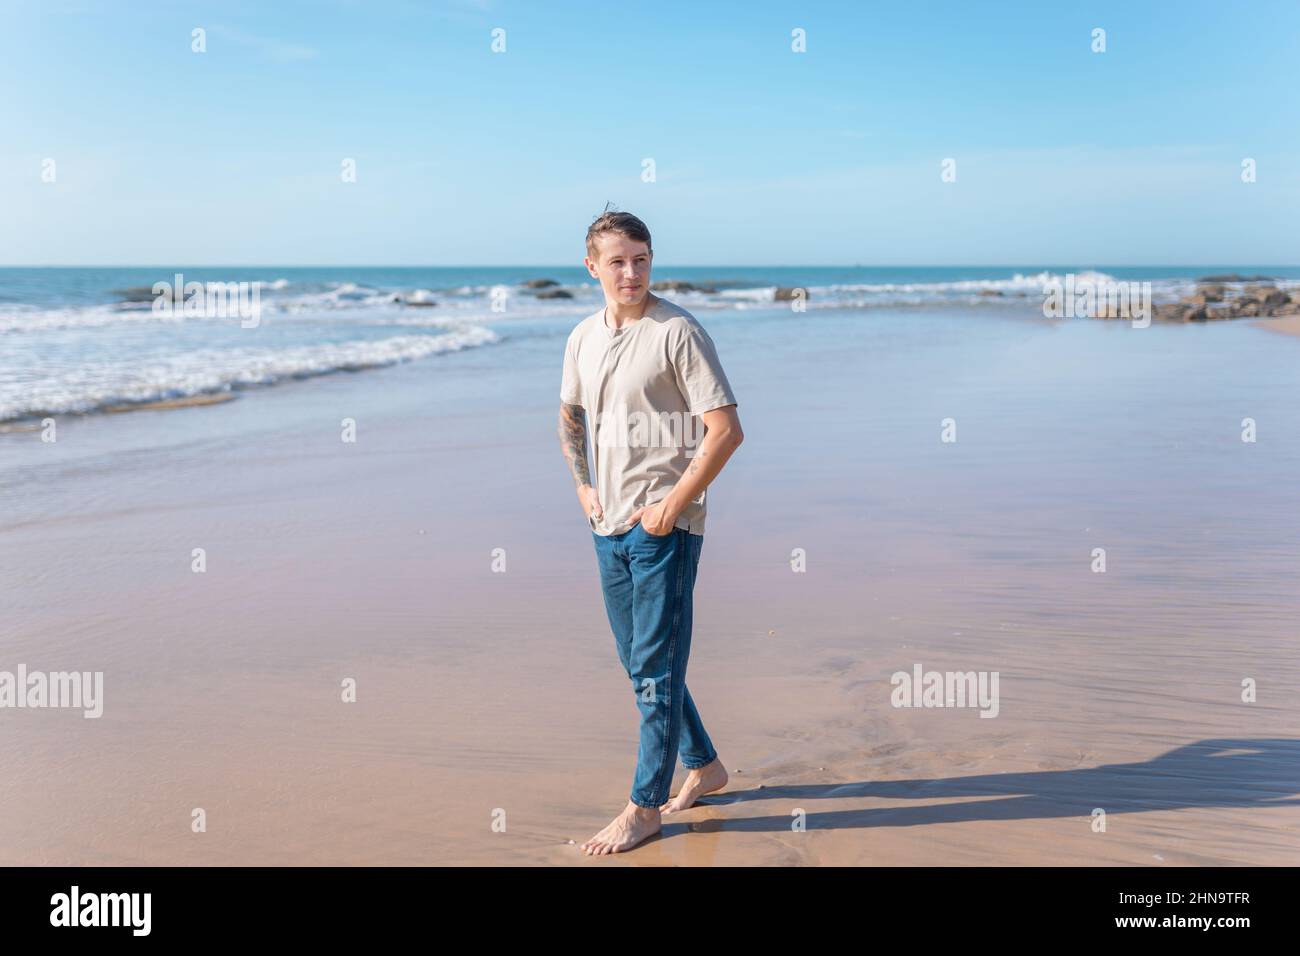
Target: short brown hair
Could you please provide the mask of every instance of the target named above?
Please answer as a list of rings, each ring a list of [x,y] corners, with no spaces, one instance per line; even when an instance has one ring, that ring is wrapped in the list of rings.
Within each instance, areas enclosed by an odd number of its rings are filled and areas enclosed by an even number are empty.
[[[586,238],[587,256],[593,260],[597,260],[596,239],[603,234],[610,233],[621,235],[630,240],[645,242],[651,251],[651,234],[644,222],[631,213],[607,209],[589,227]]]

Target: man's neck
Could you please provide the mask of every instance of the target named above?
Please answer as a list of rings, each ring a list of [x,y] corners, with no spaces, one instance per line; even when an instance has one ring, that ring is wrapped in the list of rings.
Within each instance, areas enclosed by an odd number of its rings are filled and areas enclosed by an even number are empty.
[[[605,314],[605,324],[612,329],[618,329],[627,324],[641,320],[644,315],[658,301],[658,297],[647,291],[641,302],[627,305],[607,302]]]

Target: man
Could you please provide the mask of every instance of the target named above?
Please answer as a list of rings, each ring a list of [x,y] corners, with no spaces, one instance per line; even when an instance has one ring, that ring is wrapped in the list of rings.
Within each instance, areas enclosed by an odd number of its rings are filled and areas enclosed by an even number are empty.
[[[688,809],[699,796],[721,789],[728,779],[685,683],[692,625],[692,595],[703,538],[706,489],[743,439],[735,399],[710,337],[690,313],[650,292],[651,236],[643,221],[626,212],[605,212],[588,228],[586,266],[603,290],[606,306],[578,324],[568,338],[563,366],[559,428],[562,447],[576,483],[577,496],[592,530],[607,613],[624,670],[631,679],[641,717],[640,744],[629,805],[581,848],[595,856],[627,850],[661,830],[661,815]],[[688,775],[676,797],[668,798],[679,747]],[[588,434],[591,438],[596,479],[593,487],[587,459]],[[693,440],[702,423],[703,441]]]

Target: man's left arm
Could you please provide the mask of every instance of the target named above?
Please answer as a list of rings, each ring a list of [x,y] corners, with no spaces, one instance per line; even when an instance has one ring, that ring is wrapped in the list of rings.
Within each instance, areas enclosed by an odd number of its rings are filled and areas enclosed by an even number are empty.
[[[671,531],[677,518],[689,503],[698,496],[715,478],[744,439],[735,404],[699,413],[706,430],[704,437],[683,476],[666,497],[656,504],[639,510],[632,520],[639,520],[651,534],[666,534]]]

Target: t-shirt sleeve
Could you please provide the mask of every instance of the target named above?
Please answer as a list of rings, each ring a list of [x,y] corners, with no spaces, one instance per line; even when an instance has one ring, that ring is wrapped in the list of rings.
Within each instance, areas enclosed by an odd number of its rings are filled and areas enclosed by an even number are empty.
[[[560,393],[561,403],[569,405],[582,405],[582,399],[576,357],[574,353],[574,343],[572,335],[566,344],[563,361],[562,376]]]
[[[686,400],[690,414],[695,415],[717,408],[737,403],[720,361],[712,339],[700,324],[687,321],[682,326],[673,345],[673,361],[678,386]]]

